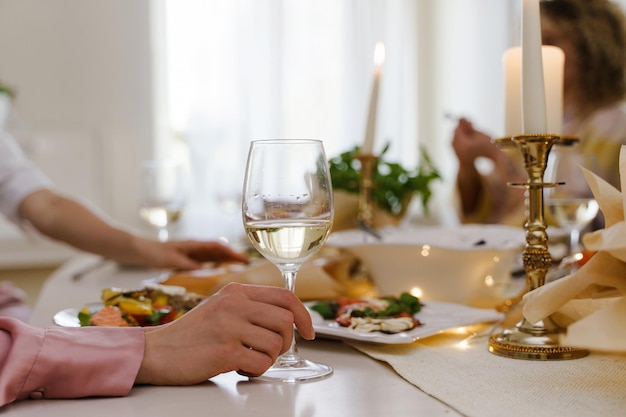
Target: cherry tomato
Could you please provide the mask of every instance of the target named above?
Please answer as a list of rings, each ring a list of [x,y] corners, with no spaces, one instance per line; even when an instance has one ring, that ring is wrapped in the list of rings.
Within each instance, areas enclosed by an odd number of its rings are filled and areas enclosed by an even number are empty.
[[[596,252],[595,251],[583,250],[581,253],[582,257],[579,259],[577,263],[579,268],[581,267],[589,261],[593,256]]]

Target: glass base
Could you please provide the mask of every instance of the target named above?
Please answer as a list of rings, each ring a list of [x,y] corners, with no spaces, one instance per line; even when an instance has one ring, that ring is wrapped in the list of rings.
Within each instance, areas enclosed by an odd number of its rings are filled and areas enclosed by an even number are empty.
[[[251,378],[251,380],[256,380],[268,382],[281,382],[288,383],[307,382],[322,379],[331,376],[333,372],[333,368],[327,365],[317,363],[303,359],[296,362],[290,362],[281,364],[279,361],[269,368],[265,373],[260,376]]]

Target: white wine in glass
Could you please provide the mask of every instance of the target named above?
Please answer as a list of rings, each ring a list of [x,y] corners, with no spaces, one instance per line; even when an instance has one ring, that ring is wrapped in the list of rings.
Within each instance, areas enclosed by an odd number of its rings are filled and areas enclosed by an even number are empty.
[[[597,217],[599,210],[599,206],[592,193],[586,181],[581,166],[595,173],[596,167],[594,155],[580,153],[576,147],[569,147],[559,146],[550,154],[545,177],[548,182],[557,183],[562,183],[546,190],[546,204],[548,219],[557,226],[569,232],[570,236],[569,248],[569,256],[573,256],[580,251],[580,233]]]
[[[333,213],[332,189],[328,164],[322,142],[318,140],[287,139],[283,140],[261,140],[252,142],[249,151],[243,189],[242,208],[243,221],[247,236],[255,249],[280,270],[286,289],[295,290],[297,272],[302,264],[313,256],[324,244],[332,227]],[[290,349],[278,358],[272,367],[257,379],[286,382],[308,381],[330,376],[333,371],[330,366],[303,359],[298,352],[294,336]]]
[[[183,167],[175,161],[163,160],[150,160],[144,162],[141,168],[139,194],[139,215],[149,225],[158,231],[158,240],[163,241],[169,240],[170,229],[181,217],[186,200],[186,191]]]

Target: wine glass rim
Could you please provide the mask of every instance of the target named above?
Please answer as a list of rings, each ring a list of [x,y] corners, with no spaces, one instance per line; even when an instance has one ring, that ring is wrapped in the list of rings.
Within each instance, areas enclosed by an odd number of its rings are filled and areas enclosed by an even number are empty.
[[[318,139],[296,138],[277,138],[273,139],[257,139],[250,141],[253,143],[265,144],[276,143],[322,143],[322,140]]]
[[[182,167],[182,163],[176,159],[166,158],[156,158],[152,159],[147,159],[142,161],[142,166],[147,168],[162,167]]]

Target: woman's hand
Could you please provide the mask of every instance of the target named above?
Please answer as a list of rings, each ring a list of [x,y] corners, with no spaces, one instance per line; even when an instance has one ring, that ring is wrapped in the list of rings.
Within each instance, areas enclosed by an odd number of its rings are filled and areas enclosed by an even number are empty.
[[[272,365],[279,355],[287,351],[292,342],[294,322],[303,338],[311,340],[315,337],[309,313],[297,297],[285,288],[256,286],[231,283],[180,318],[166,325],[144,329],[146,342],[143,360],[135,383],[159,385],[186,385],[198,383],[225,372],[236,371],[244,375],[259,376]]]
[[[484,133],[475,129],[470,121],[464,118],[460,118],[454,133],[452,145],[459,161],[459,165],[461,169],[465,167],[474,169],[474,161],[479,157],[485,157],[494,160],[500,151],[491,141],[490,137]]]
[[[221,243],[213,241],[194,241],[190,240],[165,242],[146,239],[126,231],[105,220],[80,203],[45,188],[29,194],[20,204],[19,213],[21,217],[29,222],[41,233],[53,239],[64,242],[81,250],[97,254],[118,262],[149,267],[191,270],[201,268],[203,262],[238,262],[247,263],[250,259],[245,255],[234,251]]]
[[[467,119],[461,117],[455,130],[452,145],[459,162],[459,169],[457,175],[457,189],[459,194],[461,214],[465,217],[474,215],[487,200],[491,210],[481,221],[496,224],[523,205],[524,195],[524,190],[508,187],[507,182],[522,182],[526,180],[526,174],[501,150],[493,143],[488,135],[475,129]],[[479,173],[475,165],[476,158],[488,158],[494,164],[489,172]]]
[[[160,268],[167,268],[185,270],[201,269],[203,262],[235,262],[248,263],[249,259],[246,254],[236,252],[227,246],[215,241],[196,241],[192,240],[178,241],[162,242],[136,237],[133,244],[138,256],[137,262],[149,267]]]

